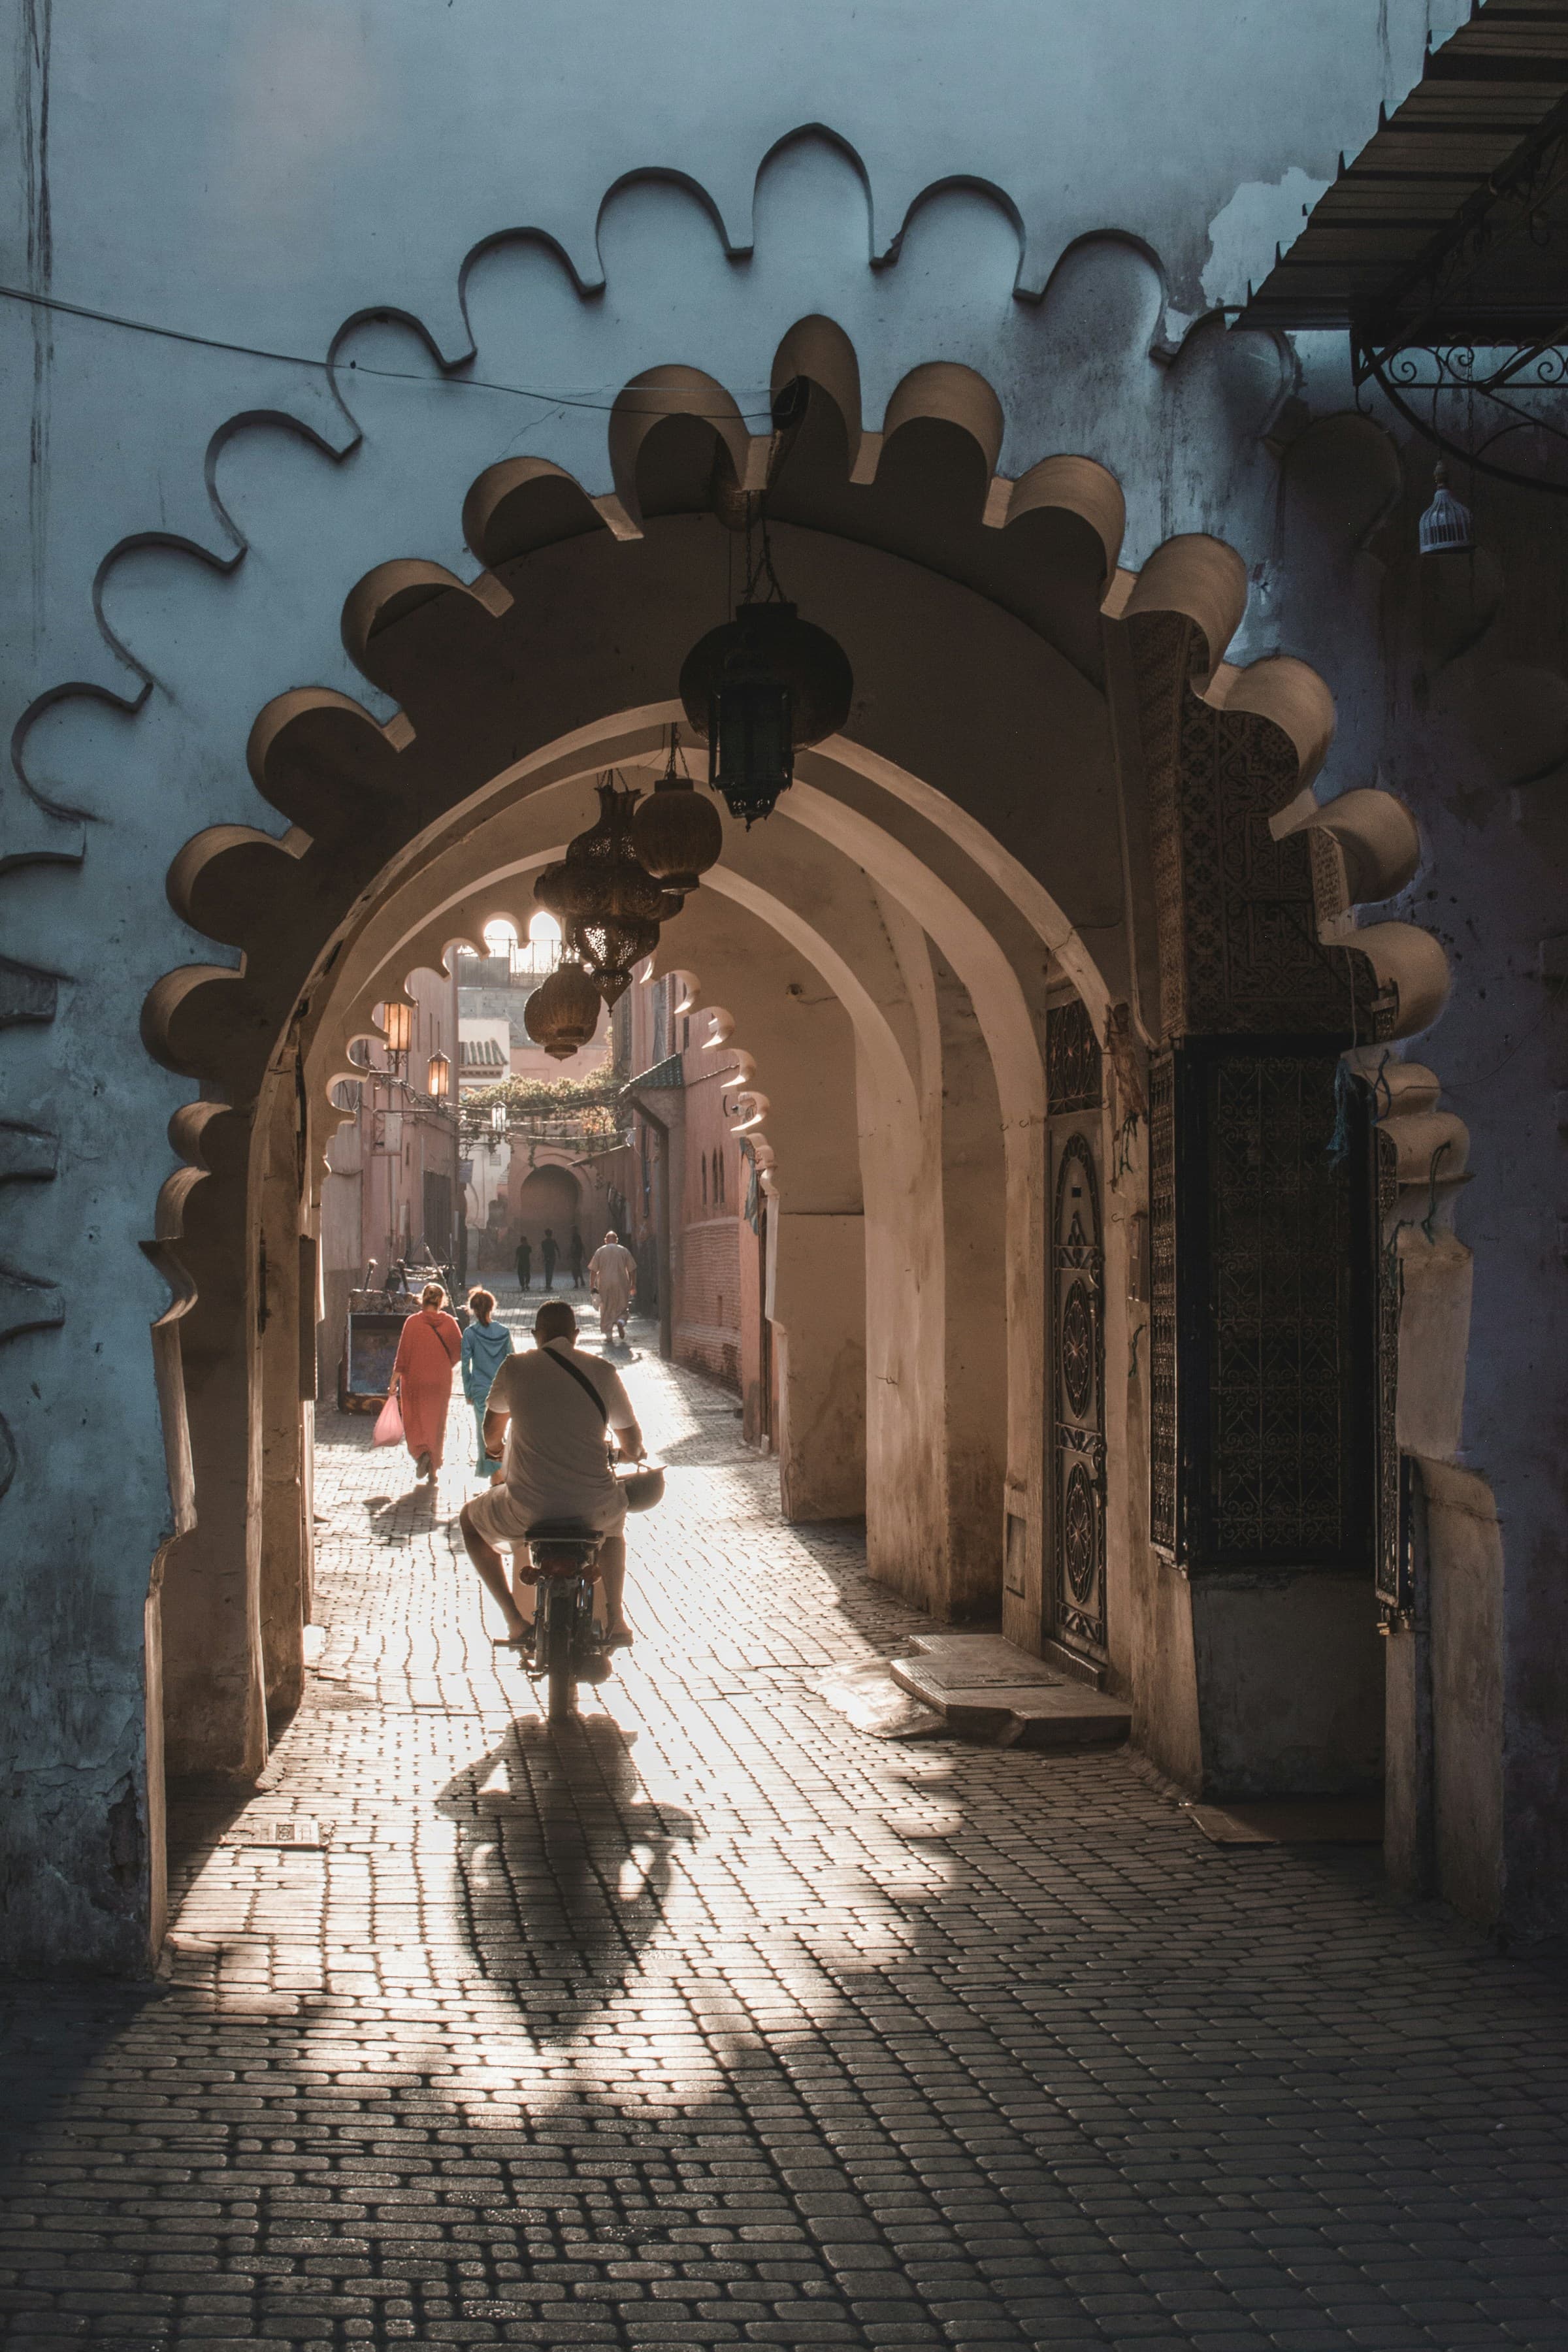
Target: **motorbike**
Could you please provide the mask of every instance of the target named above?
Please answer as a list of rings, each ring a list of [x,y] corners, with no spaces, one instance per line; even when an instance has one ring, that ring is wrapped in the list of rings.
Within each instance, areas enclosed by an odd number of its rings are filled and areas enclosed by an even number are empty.
[[[595,1622],[594,1597],[605,1535],[574,1521],[540,1523],[528,1531],[526,1541],[530,1572],[535,1590],[532,1643],[523,1654],[523,1664],[531,1679],[547,1681],[547,1720],[553,1724],[570,1720],[575,1713],[576,1683],[602,1684],[613,1671],[613,1654]],[[612,1447],[610,1456],[629,1512],[650,1509],[664,1496],[664,1466],[649,1461],[629,1462]]]
[[[536,1586],[532,1649],[523,1653],[523,1664],[532,1680],[545,1679],[547,1720],[553,1725],[570,1720],[575,1713],[577,1682],[604,1682],[613,1666],[595,1621],[594,1596],[604,1535],[573,1522],[543,1523],[530,1529],[526,1539],[529,1562]]]

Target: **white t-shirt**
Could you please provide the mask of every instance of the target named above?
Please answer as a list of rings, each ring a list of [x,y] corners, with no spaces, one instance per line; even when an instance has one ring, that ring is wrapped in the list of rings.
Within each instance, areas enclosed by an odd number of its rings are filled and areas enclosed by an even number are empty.
[[[592,1384],[603,1401],[611,1431],[626,1431],[637,1418],[617,1371],[600,1358],[582,1353],[563,1339],[508,1358],[500,1367],[489,1394],[486,1409],[510,1413],[504,1464],[504,1481],[510,1494],[542,1514],[568,1516],[616,1491],[606,1453],[605,1424],[575,1378],[550,1357],[566,1360]]]

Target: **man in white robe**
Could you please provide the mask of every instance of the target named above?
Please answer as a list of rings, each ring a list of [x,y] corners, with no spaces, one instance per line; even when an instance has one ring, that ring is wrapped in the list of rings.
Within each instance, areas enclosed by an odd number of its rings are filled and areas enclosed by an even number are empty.
[[[626,1335],[625,1326],[637,1278],[637,1262],[631,1252],[620,1244],[616,1232],[607,1232],[604,1243],[595,1253],[588,1266],[590,1286],[598,1301],[602,1333],[606,1340],[614,1335],[624,1342]]]

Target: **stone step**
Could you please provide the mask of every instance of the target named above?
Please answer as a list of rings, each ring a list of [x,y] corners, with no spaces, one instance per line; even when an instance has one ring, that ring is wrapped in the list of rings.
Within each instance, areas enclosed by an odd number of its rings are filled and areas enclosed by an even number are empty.
[[[1131,1736],[1131,1711],[1126,1703],[1096,1691],[1073,1676],[1054,1670],[998,1636],[942,1634],[920,1638],[913,1655],[890,1660],[891,1672],[901,1687],[942,1717],[949,1729],[962,1736],[1032,1748],[1117,1742]]]

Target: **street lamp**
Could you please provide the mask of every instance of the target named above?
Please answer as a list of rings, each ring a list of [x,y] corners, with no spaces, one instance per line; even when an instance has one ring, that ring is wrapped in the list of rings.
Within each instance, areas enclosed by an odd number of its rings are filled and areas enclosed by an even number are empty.
[[[390,1001],[384,1006],[384,1031],[389,1059],[397,1066],[401,1076],[401,1066],[411,1048],[413,1031],[413,1006],[405,1002]]]

